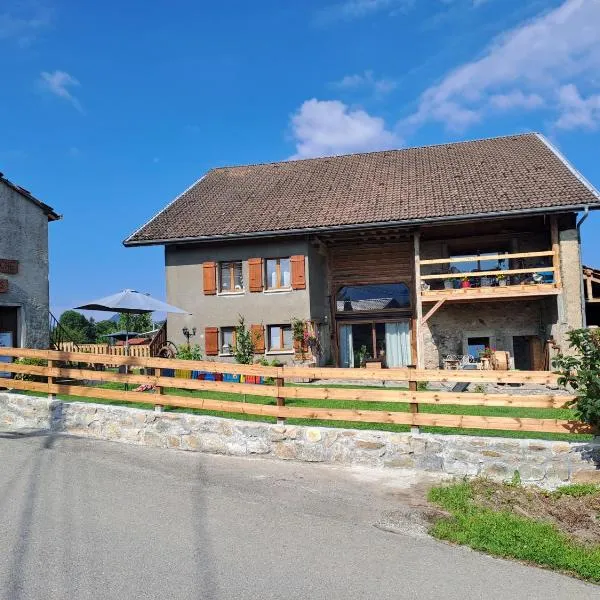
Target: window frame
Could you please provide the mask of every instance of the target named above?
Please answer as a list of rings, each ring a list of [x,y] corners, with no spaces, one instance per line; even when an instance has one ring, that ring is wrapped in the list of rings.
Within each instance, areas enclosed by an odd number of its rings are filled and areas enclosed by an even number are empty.
[[[283,256],[281,257],[273,258],[273,257],[264,259],[265,292],[272,292],[292,290],[291,269],[291,256]],[[277,285],[272,288],[270,284],[269,273],[269,261],[275,261],[275,269]],[[283,280],[282,276],[281,263],[282,260],[288,260],[288,271],[289,285],[283,285]]]
[[[236,326],[227,326],[225,327],[220,327],[218,341],[219,339],[219,356],[233,356],[234,352],[235,341],[236,335]],[[232,335],[232,343],[230,346],[230,352],[226,353],[223,351],[224,341],[224,333],[231,331]]]
[[[339,285],[335,290],[334,303],[335,301],[335,313],[338,319],[352,317],[359,318],[362,316],[366,318],[374,314],[391,315],[400,314],[403,316],[411,314],[414,310],[411,287],[404,281],[394,281],[396,282],[348,284]],[[404,286],[407,298],[408,304],[397,308],[382,308],[359,310],[338,310],[338,302],[344,302],[337,297],[344,288],[356,288],[360,287],[364,288],[372,286],[378,286],[380,285],[400,285]]]
[[[217,262],[218,270],[218,295],[240,295],[245,293],[244,274],[244,261],[240,260],[225,260]],[[230,289],[225,291],[222,286],[222,268],[225,264],[229,266],[228,270]],[[241,280],[241,289],[235,289],[235,265],[240,264]]]
[[[267,354],[279,354],[294,353],[294,345],[293,332],[291,324],[276,324],[272,325],[267,325]],[[276,328],[279,329],[279,334],[280,344],[279,348],[272,348],[272,341],[271,331]],[[284,342],[284,330],[289,330],[291,337],[291,346],[287,348],[283,346]]]

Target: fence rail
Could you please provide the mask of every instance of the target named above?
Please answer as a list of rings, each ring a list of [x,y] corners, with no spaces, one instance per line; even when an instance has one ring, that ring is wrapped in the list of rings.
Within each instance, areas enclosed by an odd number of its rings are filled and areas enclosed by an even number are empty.
[[[124,346],[118,346],[106,344],[100,344],[86,343],[78,344],[68,341],[63,341],[58,344],[57,351],[70,352],[82,352],[90,354],[108,355],[115,356],[126,356],[126,350]],[[134,357],[151,357],[150,344],[128,345],[128,355]]]
[[[47,361],[47,365],[0,363],[0,371],[43,378],[48,381],[32,381],[20,379],[0,379],[0,386],[21,390],[132,402],[276,417],[280,419],[293,418],[428,426],[561,433],[591,433],[591,427],[576,421],[555,419],[419,413],[419,405],[449,405],[517,408],[561,408],[575,398],[570,395],[547,393],[538,394],[480,393],[441,391],[415,391],[419,382],[534,383],[557,387],[557,374],[549,372],[509,371],[475,371],[418,370],[411,368],[377,370],[328,368],[280,367],[197,361],[17,348],[0,348],[0,356],[31,358]],[[409,383],[409,389],[316,387],[312,386],[284,386],[296,379],[308,377],[317,379],[374,382],[388,381]],[[273,398],[273,404],[259,404],[185,396],[175,393],[163,393],[165,389],[228,392],[243,395]],[[247,381],[270,377],[274,385],[258,385],[254,383],[165,376],[165,372],[191,375],[204,373],[246,376]],[[410,412],[343,408],[344,402],[356,402],[409,404]],[[95,387],[88,382],[112,382],[150,386],[159,393],[155,394]],[[339,401],[341,408],[285,406],[286,399]],[[114,364],[153,370],[154,374],[121,373],[96,370],[92,365],[110,365]],[[56,379],[68,379],[69,383],[60,382]]]

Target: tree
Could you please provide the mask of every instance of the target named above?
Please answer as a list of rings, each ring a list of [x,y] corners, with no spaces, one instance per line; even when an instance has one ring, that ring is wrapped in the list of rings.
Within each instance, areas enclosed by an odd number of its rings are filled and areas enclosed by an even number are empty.
[[[133,314],[120,313],[118,324],[120,330],[140,333],[144,333],[153,329],[153,325],[151,313]]]
[[[233,353],[236,361],[241,364],[252,364],[254,356],[254,342],[252,338],[252,333],[246,327],[244,318],[240,315],[238,324],[235,331],[235,341]]]
[[[107,339],[105,335],[116,332],[118,329],[118,325],[115,321],[108,319],[102,320],[95,323],[95,338],[97,343],[106,343]]]
[[[568,335],[570,346],[577,351],[575,355],[566,355],[560,354],[554,359],[553,364],[560,371],[559,384],[564,385],[570,385],[577,394],[573,404],[577,417],[587,423],[600,429],[600,329],[578,329],[570,331]]]
[[[78,312],[73,310],[67,310],[60,316],[59,323],[65,331],[72,342],[79,343],[92,343],[95,339],[95,329],[93,321],[88,321],[85,316]]]

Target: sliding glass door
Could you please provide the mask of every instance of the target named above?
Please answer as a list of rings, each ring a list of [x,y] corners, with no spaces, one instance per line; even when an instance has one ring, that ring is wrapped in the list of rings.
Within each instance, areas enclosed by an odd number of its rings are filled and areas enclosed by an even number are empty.
[[[399,321],[377,321],[339,324],[338,328],[339,336],[339,362],[341,367],[359,367],[364,365],[365,361],[371,359],[380,360],[384,366],[391,368],[402,367],[412,363],[411,356],[410,327],[408,319]]]

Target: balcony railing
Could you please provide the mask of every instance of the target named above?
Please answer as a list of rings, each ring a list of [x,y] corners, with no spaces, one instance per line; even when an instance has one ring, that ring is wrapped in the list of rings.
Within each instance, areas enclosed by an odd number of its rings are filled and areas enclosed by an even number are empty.
[[[438,300],[443,299],[508,297],[512,296],[556,294],[560,288],[560,277],[557,250],[479,255],[437,259],[425,259],[420,261],[421,293],[423,300]],[[482,269],[462,271],[457,267],[462,263],[478,263],[491,261],[495,260],[508,265],[508,268]],[[441,265],[446,272],[431,272],[432,265]],[[423,273],[424,266],[428,272]]]

